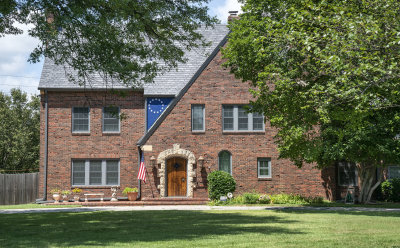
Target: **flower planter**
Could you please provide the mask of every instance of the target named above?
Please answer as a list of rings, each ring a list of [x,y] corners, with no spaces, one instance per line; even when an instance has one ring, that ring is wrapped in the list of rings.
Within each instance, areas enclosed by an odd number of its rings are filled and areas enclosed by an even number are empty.
[[[69,200],[68,199],[68,195],[64,195],[66,194],[62,195],[63,202],[68,202]]]
[[[55,200],[55,203],[59,203],[59,202],[61,199],[61,195],[57,193],[55,193],[52,195],[54,200]]]
[[[80,197],[76,195],[73,197],[74,201],[75,202],[79,202],[80,201]]]
[[[137,200],[138,192],[127,192],[128,200],[131,201],[135,201]]]

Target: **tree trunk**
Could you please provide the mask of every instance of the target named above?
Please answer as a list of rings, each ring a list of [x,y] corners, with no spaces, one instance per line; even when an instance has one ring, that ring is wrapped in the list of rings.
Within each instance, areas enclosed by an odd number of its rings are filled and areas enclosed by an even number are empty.
[[[374,191],[380,184],[382,180],[383,172],[383,168],[380,172],[375,183],[374,184],[374,180],[376,177],[376,167],[372,165],[361,164],[357,164],[358,173],[359,181],[359,190],[358,203],[364,203],[362,204],[368,203],[370,202],[372,195]]]

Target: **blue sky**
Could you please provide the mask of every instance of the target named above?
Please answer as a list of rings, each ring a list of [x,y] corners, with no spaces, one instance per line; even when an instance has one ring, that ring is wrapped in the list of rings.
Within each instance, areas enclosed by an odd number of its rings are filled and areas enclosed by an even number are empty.
[[[24,34],[15,36],[9,35],[4,37],[0,37],[0,91],[7,93],[13,88],[19,88],[30,94],[39,94],[37,88],[41,72],[43,65],[43,61],[35,64],[31,64],[27,62],[30,53],[40,42],[26,34],[27,26],[19,26],[25,31]],[[222,23],[226,23],[228,15],[228,11],[235,10],[240,10],[240,6],[237,0],[211,0],[208,5],[210,10],[210,15],[216,16],[220,19]]]

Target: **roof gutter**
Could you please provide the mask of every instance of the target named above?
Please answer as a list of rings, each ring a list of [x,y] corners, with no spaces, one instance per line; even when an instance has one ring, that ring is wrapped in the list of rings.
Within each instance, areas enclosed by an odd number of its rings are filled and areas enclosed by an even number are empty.
[[[44,166],[43,173],[44,171],[43,184],[43,198],[37,200],[47,201],[47,187],[48,167],[48,94],[47,90],[44,90],[45,98],[45,121],[44,134],[45,138],[44,143]]]

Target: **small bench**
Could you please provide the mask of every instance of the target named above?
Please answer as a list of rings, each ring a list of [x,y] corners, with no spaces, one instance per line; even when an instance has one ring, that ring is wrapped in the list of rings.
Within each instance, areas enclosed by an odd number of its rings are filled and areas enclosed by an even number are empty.
[[[89,194],[84,194],[85,198],[85,202],[88,202],[88,198],[86,197],[91,196],[100,196],[100,199],[102,203],[103,201],[104,193],[87,193]]]

